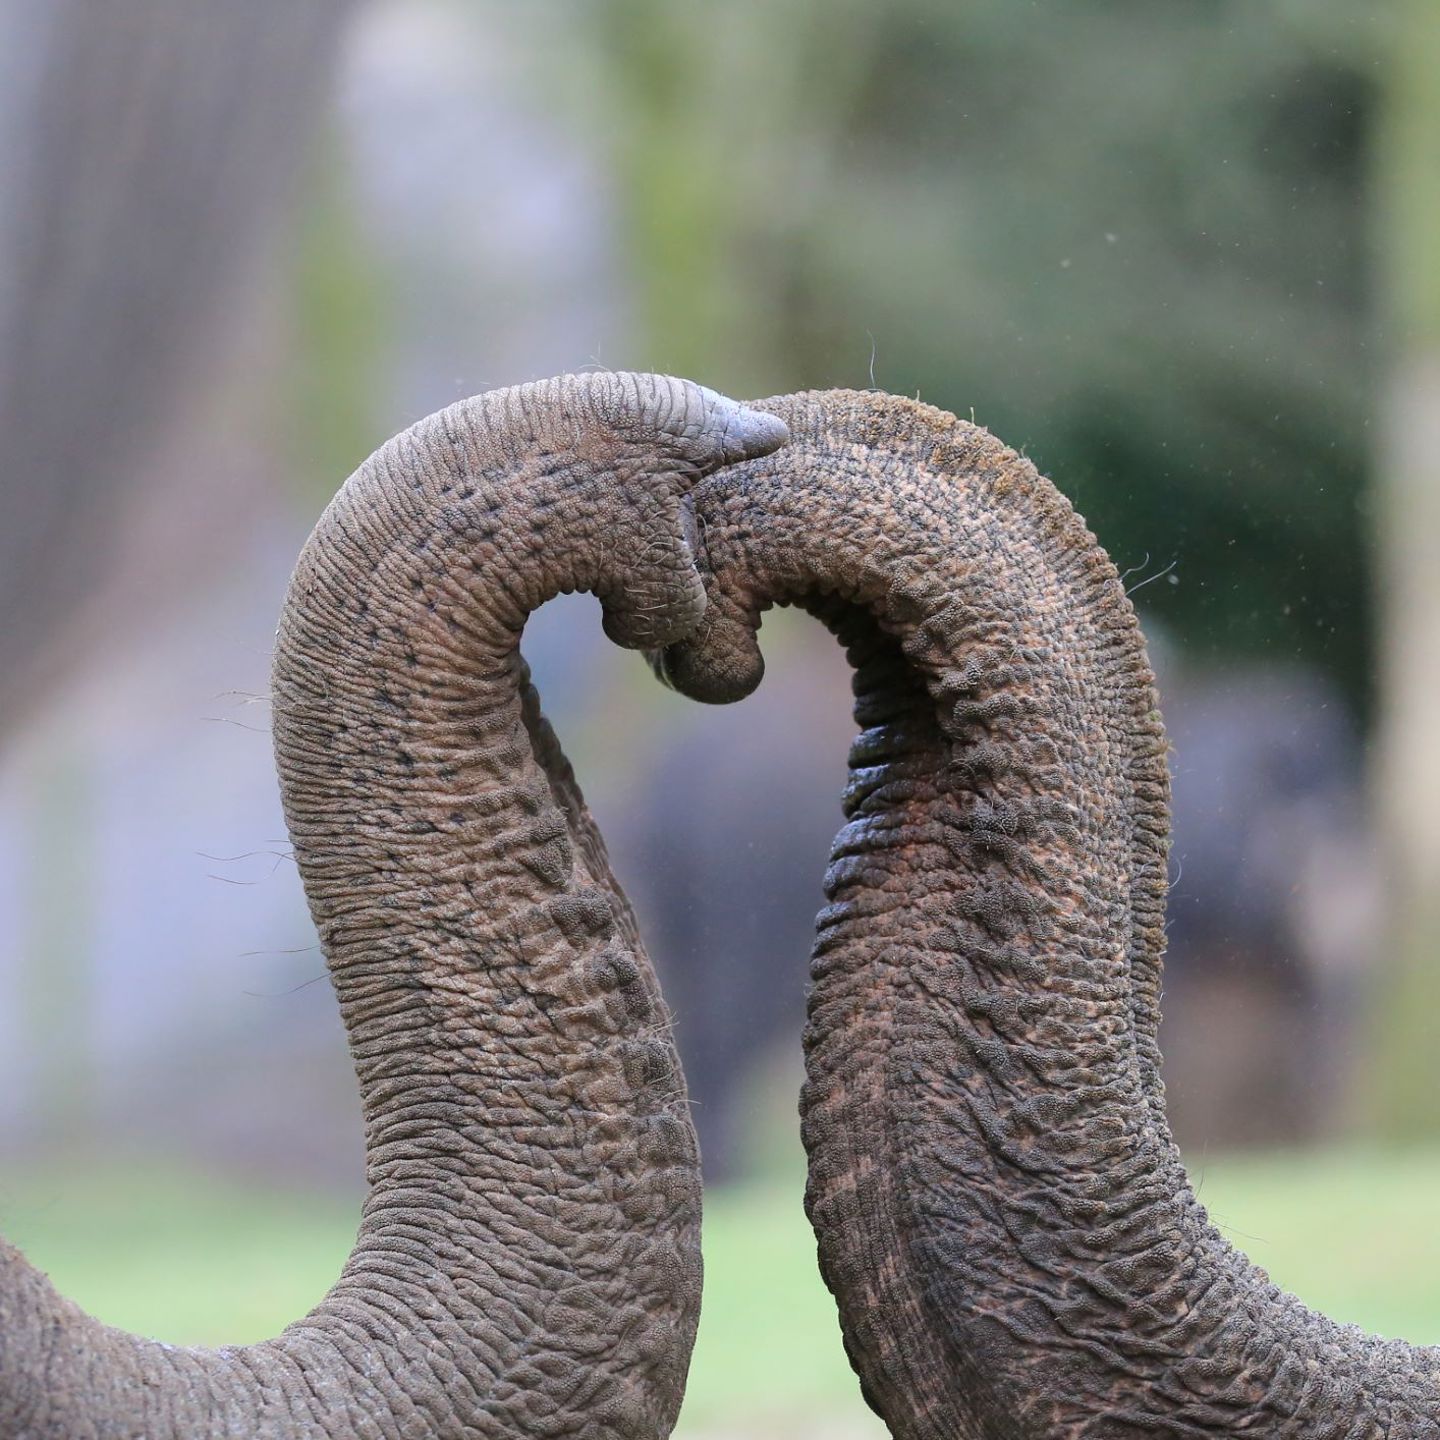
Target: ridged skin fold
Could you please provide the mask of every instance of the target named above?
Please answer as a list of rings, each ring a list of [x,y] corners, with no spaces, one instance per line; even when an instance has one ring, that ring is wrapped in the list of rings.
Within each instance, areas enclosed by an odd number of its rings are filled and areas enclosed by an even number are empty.
[[[699,1182],[695,1143],[666,1014],[627,904],[527,676],[517,643],[528,612],[558,592],[587,588],[602,597],[607,633],[627,646],[666,644],[694,630],[706,602],[681,513],[684,494],[705,474],[783,443],[784,426],[684,380],[597,373],[480,395],[420,422],[373,455],[336,495],[299,559],[277,635],[273,679],[275,751],[295,854],[338,996],[362,1092],[368,1187],[358,1239],[339,1282],[310,1314],[267,1343],[209,1351],[171,1347],[106,1328],[63,1299],[13,1248],[0,1243],[0,1436],[5,1440],[458,1439],[462,1437],[665,1437],[678,1411],[700,1301]]]
[[[1262,1436],[1271,1440],[1436,1440],[1440,1435],[1440,1352],[1375,1338],[1307,1311],[1222,1238],[1191,1191],[1166,1122],[1157,1041],[1169,822],[1165,739],[1141,635],[1113,566],[1067,502],[1032,466],[979,428],[907,399],[830,391],[756,403],[789,427],[787,447],[703,481],[692,496],[710,605],[695,635],[652,658],[672,685],[703,700],[736,700],[760,681],[759,616],[772,603],[804,606],[833,628],[855,668],[857,736],[814,949],[802,1121],[810,1164],[807,1203],[852,1360],[869,1401],[903,1440],[1152,1440],[1156,1437]]]

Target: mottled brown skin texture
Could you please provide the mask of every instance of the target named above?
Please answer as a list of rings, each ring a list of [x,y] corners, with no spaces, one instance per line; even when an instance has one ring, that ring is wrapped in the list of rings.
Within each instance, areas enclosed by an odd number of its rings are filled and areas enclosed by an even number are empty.
[[[15,1250],[0,1243],[0,1437],[8,1440],[220,1440],[224,1437],[597,1437],[664,1437],[677,1415],[700,1303],[699,1182],[694,1138],[664,1006],[604,849],[528,681],[517,643],[528,612],[558,592],[586,588],[602,597],[607,632],[623,645],[657,647],[694,629],[705,598],[682,526],[681,497],[707,472],[779,445],[784,427],[686,381],[597,374],[495,392],[441,411],[387,444],[352,477],[326,512],[298,563],[277,637],[273,680],[276,754],[294,849],[334,982],[360,1082],[366,1133],[368,1192],[357,1242],[340,1280],[313,1312],[268,1343],[211,1351],[174,1348],[105,1328],[63,1299]]]
[[[1314,1314],[1278,1289],[1216,1232],[1189,1188],[1166,1122],[1157,1041],[1168,835],[1166,746],[1141,634],[1112,564],[1066,501],[1030,465],[981,429],[907,399],[829,392],[759,402],[791,430],[787,447],[703,481],[691,497],[710,604],[696,634],[656,659],[678,689],[712,702],[739,698],[759,682],[758,617],[771,604],[803,605],[833,628],[855,665],[857,738],[813,956],[802,1117],[810,1164],[807,1204],[852,1361],[873,1408],[905,1440],[1117,1440],[1245,1435],[1302,1440],[1436,1440],[1440,1435],[1440,1352],[1377,1339]]]

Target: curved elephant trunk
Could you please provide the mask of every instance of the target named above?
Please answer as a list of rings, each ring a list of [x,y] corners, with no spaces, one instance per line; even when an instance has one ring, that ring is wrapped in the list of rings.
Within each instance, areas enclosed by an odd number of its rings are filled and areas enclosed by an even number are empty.
[[[486,394],[430,417],[384,446],[351,478],[322,517],[298,564],[278,631],[274,666],[275,746],[287,819],[361,1081],[369,1188],[357,1241],[339,1282],[310,1314],[270,1342],[209,1352],[171,1347],[107,1329],[61,1298],[16,1251],[0,1244],[0,1435],[30,1439],[541,1435],[653,1437],[667,1434],[677,1413],[697,1316],[699,1183],[694,1141],[663,1006],[628,907],[528,679],[517,645],[527,613],[557,592],[588,588],[603,598],[608,633],[626,645],[664,645],[694,629],[706,601],[681,518],[681,497],[704,474],[782,444],[785,427],[689,382],[601,373]]]
[[[681,690],[706,700],[736,699],[759,681],[758,616],[771,603],[799,604],[823,618],[850,650],[859,728],[814,951],[802,1117],[810,1164],[807,1204],[853,1361],[871,1404],[905,1440],[1114,1440],[1255,1435],[1277,1440],[1440,1438],[1440,1352],[1372,1338],[1307,1311],[1226,1243],[1190,1190],[1166,1122],[1156,1043],[1169,831],[1165,742],[1141,635],[1113,566],[1063,498],[1025,461],[977,428],[905,399],[833,392],[760,402],[791,429],[789,446],[705,481],[694,495],[711,603],[696,635],[657,657],[660,670]]]

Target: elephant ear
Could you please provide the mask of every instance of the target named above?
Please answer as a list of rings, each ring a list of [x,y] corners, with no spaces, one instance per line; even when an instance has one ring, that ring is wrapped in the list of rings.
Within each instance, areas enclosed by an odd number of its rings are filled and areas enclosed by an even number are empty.
[[[677,1416],[700,1303],[699,1175],[695,1141],[667,1014],[627,904],[558,742],[544,720],[517,645],[529,611],[562,590],[591,589],[604,599],[607,629],[624,644],[672,643],[695,629],[706,601],[683,514],[689,492],[728,463],[765,454],[785,440],[783,423],[681,379],[609,373],[567,377],[480,396],[429,417],[385,445],[350,478],[320,520],[296,567],[277,634],[273,677],[275,749],[290,836],[338,998],[361,1088],[368,1191],[356,1244],[337,1284],[314,1310],[271,1342],[212,1351],[179,1349],[107,1329],[61,1298],[15,1250],[0,1243],[0,1436],[40,1440],[139,1435],[151,1440],[368,1436],[572,1435],[662,1440]]]
[[[832,391],[758,402],[788,425],[787,447],[704,480],[693,494],[708,603],[698,628],[654,659],[669,683],[703,701],[748,693],[763,673],[756,631],[769,604],[799,604],[822,618],[843,642],[855,669],[857,735],[812,958],[802,1119],[810,1165],[807,1204],[850,1354],[866,1395],[897,1437],[976,1440],[1261,1434],[1283,1440],[1390,1435],[1440,1437],[1440,1352],[1377,1339],[1313,1314],[1275,1287],[1211,1226],[1187,1183],[1166,1119],[1157,1043],[1168,842],[1167,748],[1142,635],[1112,564],[1065,499],[1025,461],[979,428],[903,398]]]

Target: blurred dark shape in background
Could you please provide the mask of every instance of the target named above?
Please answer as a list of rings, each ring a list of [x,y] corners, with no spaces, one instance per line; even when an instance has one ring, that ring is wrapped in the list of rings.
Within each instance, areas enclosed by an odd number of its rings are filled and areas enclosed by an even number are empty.
[[[1312,668],[1246,665],[1189,673],[1161,670],[1174,752],[1175,825],[1163,1042],[1172,1121],[1190,1151],[1332,1139],[1342,1122],[1361,991],[1377,922],[1378,891],[1363,803],[1361,742],[1336,684]],[[756,1067],[792,1051],[804,1014],[805,966],[824,862],[840,821],[838,796],[848,738],[848,675],[839,652],[815,627],[786,626],[770,645],[771,671],[754,698],[735,713],[698,710],[667,725],[648,770],[610,831],[612,850],[643,915],[682,1045],[708,1179],[733,1179],[749,1156],[747,1121]]]
[[[1358,1022],[1357,1003],[1372,963],[1380,900],[1363,800],[1361,741],[1336,685],[1321,673],[1302,666],[1268,667],[1248,664],[1161,676],[1172,746],[1174,825],[1162,1042],[1171,1119],[1181,1143],[1190,1153],[1241,1146],[1278,1146],[1333,1137],[1347,1119],[1345,1097]]]
[[[436,0],[246,5],[0,0],[0,444],[0,725],[10,749],[0,779],[0,1143],[11,1152],[137,1146],[354,1185],[359,1124],[339,1027],[282,831],[265,734],[265,661],[287,568],[317,511],[347,471],[388,434],[465,393],[592,364],[683,372],[736,394],[872,383],[972,415],[1032,457],[1088,515],[1165,646],[1165,699],[1176,747],[1177,868],[1165,1042],[1170,1100],[1189,1146],[1289,1143],[1381,1117],[1360,1102],[1398,1046],[1366,1021],[1386,969],[1364,747],[1394,698],[1377,680],[1375,591],[1389,555],[1366,544],[1391,335],[1378,304],[1376,226],[1425,224],[1368,204],[1397,62],[1425,21],[1419,6],[1155,6],[1083,0],[1039,12],[1001,0],[702,5],[684,0],[538,0],[524,7]],[[755,1068],[797,1053],[810,929],[837,811],[848,728],[843,665],[814,626],[767,625],[770,677],[738,711],[701,711],[662,694],[634,658],[608,654],[591,605],[571,600],[536,617],[525,651],[640,910],[671,1000],[713,1175],[743,1171],[758,1107],[793,1116],[794,1094],[755,1096]],[[1401,1057],[1422,1080],[1436,1046],[1405,1009]],[[1386,160],[1390,195],[1435,188],[1434,171]]]
[[[772,626],[766,636],[767,676],[750,702],[733,710],[698,708],[666,728],[657,753],[627,801],[627,813],[613,831],[612,849],[643,918],[681,1046],[708,1180],[735,1179],[747,1147],[746,1080],[782,1046],[794,1061],[804,1010],[808,957],[830,845],[841,822],[839,798],[851,736],[849,669],[837,644],[817,625]]]

